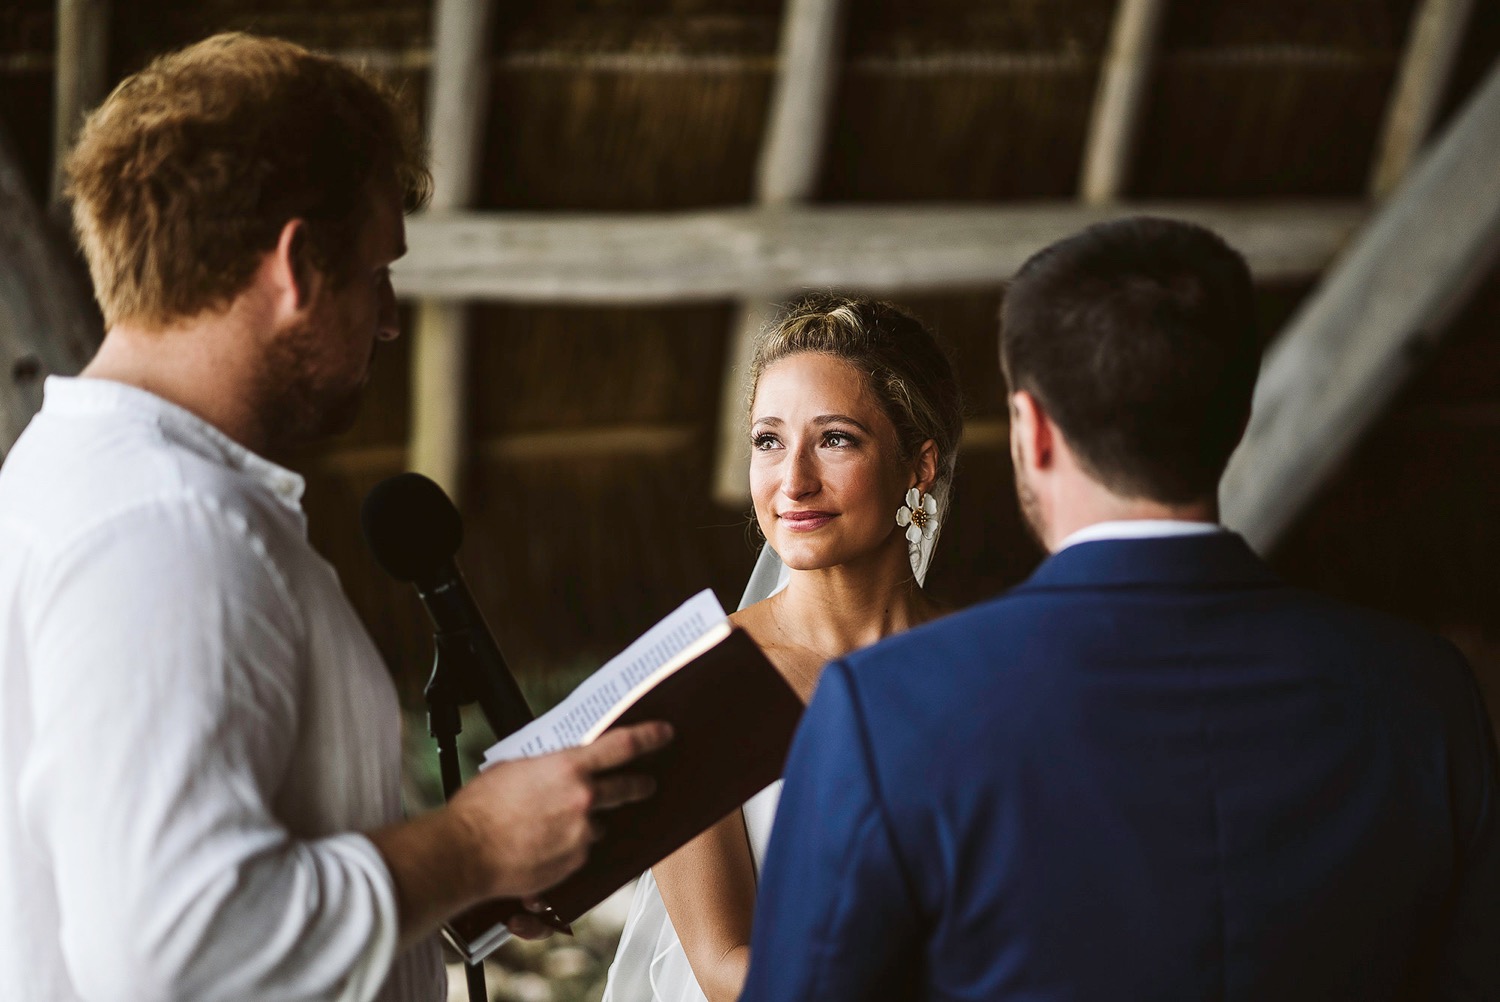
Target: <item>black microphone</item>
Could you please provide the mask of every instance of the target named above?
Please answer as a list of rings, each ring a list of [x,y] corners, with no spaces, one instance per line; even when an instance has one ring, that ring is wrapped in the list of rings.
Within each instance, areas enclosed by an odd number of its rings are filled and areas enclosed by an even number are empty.
[[[395,579],[413,583],[435,627],[440,666],[456,669],[459,704],[478,702],[497,740],[527,725],[534,717],[471,595],[454,559],[464,536],[461,515],[439,485],[418,473],[404,473],[377,484],[362,504],[361,523],[365,540],[377,563]]]

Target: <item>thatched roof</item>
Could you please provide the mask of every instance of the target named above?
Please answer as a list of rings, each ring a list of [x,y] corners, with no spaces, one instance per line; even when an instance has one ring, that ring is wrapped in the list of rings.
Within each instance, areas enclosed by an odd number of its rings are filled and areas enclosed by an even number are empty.
[[[513,663],[534,678],[593,665],[694,590],[707,584],[732,604],[754,557],[746,511],[716,505],[709,490],[721,380],[733,303],[645,307],[491,305],[474,307],[470,479],[461,503],[470,527],[462,561]],[[577,3],[498,4],[478,208],[620,212],[744,205],[751,200],[773,78],[782,4],[768,0],[583,0]],[[852,5],[844,37],[843,67],[815,199],[822,202],[991,202],[1073,197],[1115,0],[890,0]],[[1127,196],[1225,199],[1366,197],[1374,148],[1416,5],[1415,0],[1262,0],[1171,4]],[[1500,421],[1500,282],[1492,278],[1442,351],[1278,550],[1276,561],[1293,579],[1411,615],[1499,655],[1500,453],[1493,444]],[[229,27],[254,30],[369,59],[423,107],[433,29],[430,4],[416,0],[332,0],[312,8],[294,0],[117,0],[110,56],[117,77],[159,52]],[[333,561],[410,696],[427,663],[428,645],[415,599],[379,575],[356,536],[355,513],[364,490],[402,467],[409,426],[408,345],[386,352],[358,429],[304,459],[314,539]],[[1041,556],[1017,520],[1005,448],[992,442],[962,455],[954,509],[930,586],[953,604],[970,603],[1018,581]],[[0,114],[41,194],[50,156],[52,0],[12,0],[0,14]],[[998,428],[1005,412],[994,359],[997,286],[902,298],[936,326],[957,359],[971,416]],[[1451,114],[1500,54],[1500,10],[1477,3],[1443,106]],[[1272,335],[1312,285],[1302,281],[1262,289],[1262,323]]]

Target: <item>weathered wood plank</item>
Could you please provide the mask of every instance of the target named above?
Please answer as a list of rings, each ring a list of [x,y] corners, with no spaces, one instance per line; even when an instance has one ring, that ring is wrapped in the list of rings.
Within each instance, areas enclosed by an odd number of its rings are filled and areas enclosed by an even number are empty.
[[[1260,279],[1303,279],[1320,273],[1367,213],[1362,204],[1345,202],[1223,204],[1159,203],[1090,207],[1070,202],[991,206],[814,206],[772,211],[741,209],[689,213],[616,215],[429,213],[408,220],[409,254],[395,268],[400,295],[542,302],[651,303],[715,300],[765,295],[767,291],[832,287],[881,293],[990,285],[1008,278],[1032,252],[1093,222],[1140,213],[1174,216],[1212,227],[1243,252]]]
[[[1081,172],[1080,194],[1089,205],[1112,202],[1124,194],[1157,55],[1167,0],[1118,0],[1110,41],[1101,70]]]
[[[1496,184],[1496,165],[1500,163],[1500,66],[1496,67],[1434,146],[1291,321],[1264,364],[1250,425],[1220,487],[1224,520],[1262,550],[1270,548],[1407,379],[1440,343],[1448,323],[1500,249],[1500,184]]]
[[[101,335],[99,320],[91,305],[89,293],[69,259],[58,236],[30,194],[6,132],[0,126],[0,461],[40,405],[43,379],[49,374],[75,374],[94,352]]]
[[[748,470],[750,455],[746,401],[749,371],[753,361],[756,336],[776,317],[776,304],[765,298],[744,300],[739,305],[728,340],[722,379],[715,448],[712,494],[716,502],[731,507],[744,505],[750,498]]]
[[[833,110],[841,47],[844,0],[788,0],[783,19],[778,73],[772,94],[767,128],[758,165],[756,199],[761,205],[787,205],[811,198],[820,172],[827,125]]]
[[[1406,173],[1432,127],[1461,47],[1465,27],[1473,6],[1473,0],[1423,0],[1413,17],[1410,35],[1377,147],[1370,183],[1371,194],[1380,199],[1388,196]]]
[[[766,208],[785,208],[812,198],[821,168],[828,120],[833,111],[842,37],[844,0],[788,0],[783,17],[777,75],[771,98],[770,111],[756,177],[756,203]],[[742,301],[728,338],[716,442],[713,495],[721,503],[734,506],[749,499],[748,465],[749,451],[745,433],[743,389],[757,334],[774,316],[773,305],[765,295]]]
[[[86,113],[102,101],[108,90],[108,44],[111,7],[110,0],[57,0],[57,54],[55,70],[54,104],[53,167],[50,195],[55,214],[65,215],[61,208],[63,183],[62,165]]]
[[[532,463],[562,459],[595,460],[608,457],[677,455],[702,446],[701,430],[698,426],[677,424],[646,424],[515,433],[488,438],[473,443],[475,457],[480,461],[500,463]],[[326,451],[307,457],[307,464],[318,471],[353,477],[395,474],[406,467],[407,453],[405,447],[377,445]]]
[[[488,44],[493,13],[493,0],[436,0],[435,38],[428,121],[433,177],[432,210],[456,211],[471,205],[476,190],[489,95]],[[430,477],[455,498],[460,495],[467,426],[467,311],[457,303],[428,301],[418,304],[412,347],[412,422],[409,452],[411,468]]]

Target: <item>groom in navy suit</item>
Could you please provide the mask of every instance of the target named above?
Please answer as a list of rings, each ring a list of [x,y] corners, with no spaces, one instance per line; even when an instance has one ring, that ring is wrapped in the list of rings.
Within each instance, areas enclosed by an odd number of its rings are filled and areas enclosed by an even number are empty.
[[[1259,362],[1250,277],[1241,257],[1210,232],[1182,223],[1140,218],[1094,226],[1035,255],[1010,285],[1002,316],[1002,364],[1011,392],[1011,445],[1022,510],[1051,555],[1028,581],[1000,598],[876,645],[828,666],[794,745],[757,904],[746,1001],[883,999],[1126,1000],[1500,999],[1500,812],[1494,740],[1471,673],[1452,646],[1412,627],[1285,586],[1236,535],[1216,525],[1216,485],[1246,423]]]

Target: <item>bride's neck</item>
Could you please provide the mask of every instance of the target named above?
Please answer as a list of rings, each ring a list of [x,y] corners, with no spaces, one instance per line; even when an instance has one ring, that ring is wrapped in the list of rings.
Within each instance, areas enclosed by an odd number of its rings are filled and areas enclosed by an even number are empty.
[[[787,587],[780,593],[777,611],[784,632],[801,644],[831,658],[865,646],[927,620],[932,614],[932,606],[913,579],[905,547],[887,558],[858,565],[847,564],[816,570],[791,572]]]

